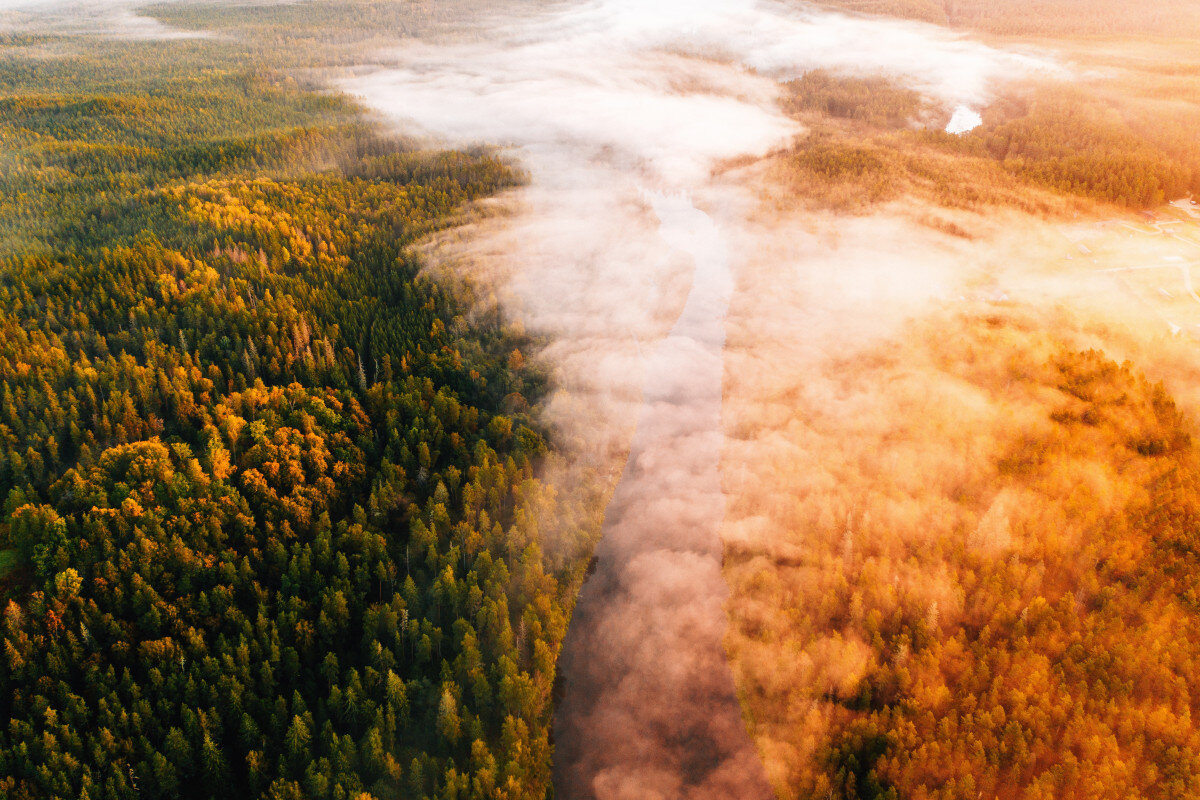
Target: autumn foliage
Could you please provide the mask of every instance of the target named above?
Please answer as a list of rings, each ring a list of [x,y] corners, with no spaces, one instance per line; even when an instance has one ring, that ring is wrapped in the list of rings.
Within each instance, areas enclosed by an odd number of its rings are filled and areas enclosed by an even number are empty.
[[[8,55],[3,68],[3,161],[5,257],[0,264],[0,533],[9,561],[0,676],[0,794],[10,798],[543,798],[549,782],[551,693],[555,659],[583,567],[570,540],[544,552],[549,521],[574,519],[537,473],[550,449],[532,412],[546,385],[526,337],[512,331],[497,311],[475,305],[468,287],[425,274],[407,246],[471,202],[516,181],[509,168],[488,154],[411,152],[380,137],[344,102],[312,95],[265,76],[208,68],[190,43],[178,46],[201,77],[178,81],[143,61],[134,43],[129,70],[102,49],[52,92]],[[587,539],[592,528],[559,532]]]
[[[935,318],[911,325],[904,345],[861,355],[838,376],[846,410],[813,407],[797,389],[796,418],[774,434],[827,457],[820,472],[790,471],[787,448],[749,469],[760,478],[739,484],[725,567],[732,587],[730,649],[754,733],[782,798],[1177,798],[1200,792],[1198,587],[1200,463],[1190,426],[1161,387],[1097,352],[1075,350],[1020,313]]]

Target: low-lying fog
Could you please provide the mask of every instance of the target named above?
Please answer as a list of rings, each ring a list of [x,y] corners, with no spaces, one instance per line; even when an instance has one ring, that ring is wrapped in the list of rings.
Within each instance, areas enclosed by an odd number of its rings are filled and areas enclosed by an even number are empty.
[[[163,39],[193,37],[200,34],[174,29],[150,17],[138,13],[138,7],[147,4],[136,0],[0,0],[0,32],[45,33],[61,35],[96,34],[106,36],[142,39]]]
[[[772,247],[778,233],[748,222],[757,201],[752,188],[713,179],[714,168],[738,157],[763,155],[806,133],[778,109],[779,81],[818,67],[854,74],[887,74],[929,96],[964,130],[999,79],[1055,68],[1046,60],[992,49],[929,26],[830,14],[796,4],[727,0],[646,4],[628,0],[543,5],[443,42],[407,41],[391,52],[376,54],[377,67],[341,84],[407,132],[454,144],[500,145],[528,171],[531,183],[515,197],[515,214],[476,225],[442,254],[472,273],[497,276],[515,309],[553,341],[543,356],[558,369],[560,392],[551,407],[551,418],[580,449],[575,458],[610,459],[629,450],[629,459],[607,514],[597,573],[585,587],[560,664],[566,692],[555,725],[558,791],[569,798],[765,798],[771,793],[742,720],[723,648],[726,589],[721,574],[723,365],[726,310],[741,267]],[[906,248],[906,229],[891,223],[866,227],[855,247],[856,281],[836,275],[838,244],[828,239],[821,259],[780,265],[780,279],[809,270],[834,271],[806,277],[823,305],[849,291],[848,310],[861,315],[864,299],[893,308],[945,293],[953,283],[948,254]],[[846,334],[871,326],[849,317],[841,321]]]
[[[722,457],[765,449],[726,438],[743,420],[789,419],[788,376],[777,393],[760,376],[824,371],[805,397],[845,394],[828,364],[873,345],[913,316],[950,303],[1007,296],[1005,290],[1059,303],[1083,287],[1097,292],[1080,301],[1094,312],[1116,296],[1109,278],[1081,282],[1024,266],[1045,257],[1061,266],[1074,245],[1049,227],[1012,214],[988,221],[976,242],[950,238],[889,211],[867,218],[764,208],[753,173],[732,166],[786,145],[806,132],[779,109],[779,82],[818,67],[844,74],[888,76],[942,106],[951,131],[970,130],[1002,81],[1061,70],[1045,55],[1002,51],[932,26],[823,12],[802,4],[759,0],[590,0],[499,5],[487,20],[433,40],[404,39],[387,52],[361,53],[363,68],[339,83],[406,134],[442,145],[498,145],[528,173],[530,183],[503,201],[503,210],[447,235],[434,254],[493,286],[512,311],[551,342],[540,356],[556,370],[557,390],[548,411],[573,459],[611,467],[622,475],[607,513],[597,572],[584,589],[560,664],[566,690],[556,722],[558,793],[570,799],[767,798],[767,778],[743,721],[723,645],[727,591],[721,569],[725,488],[745,478],[721,474]],[[76,32],[162,37],[173,31],[136,14],[137,3],[82,0],[0,0],[0,31],[61,24]],[[886,388],[877,388],[879,415],[891,408]],[[729,382],[759,380],[760,394]]]

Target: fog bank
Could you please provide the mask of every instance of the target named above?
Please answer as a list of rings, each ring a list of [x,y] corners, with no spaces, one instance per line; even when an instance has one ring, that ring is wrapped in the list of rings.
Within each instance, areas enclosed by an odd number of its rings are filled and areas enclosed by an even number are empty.
[[[994,80],[1049,66],[1026,56],[1000,52],[922,25],[840,16],[783,4],[734,0],[647,4],[626,0],[540,6],[440,43],[412,41],[379,56],[377,66],[342,84],[408,133],[455,145],[486,143],[507,147],[531,177],[515,201],[515,214],[468,229],[458,245],[442,252],[466,271],[494,276],[511,307],[554,342],[542,356],[556,367],[558,392],[548,412],[579,458],[601,462],[631,450],[607,514],[596,573],[584,589],[560,662],[565,691],[556,720],[556,790],[564,798],[756,798],[771,794],[744,724],[724,651],[726,589],[722,578],[720,529],[725,503],[720,474],[725,311],[741,260],[757,245],[745,232],[753,194],[711,180],[713,168],[730,159],[765,154],[805,132],[778,109],[778,81],[817,67],[859,74],[887,73],[950,109],[984,104]]]
[[[167,39],[192,38],[205,35],[200,33],[175,29],[139,12],[139,8],[149,4],[143,0],[0,0],[0,32],[63,35],[97,35],[111,37],[139,39]]]

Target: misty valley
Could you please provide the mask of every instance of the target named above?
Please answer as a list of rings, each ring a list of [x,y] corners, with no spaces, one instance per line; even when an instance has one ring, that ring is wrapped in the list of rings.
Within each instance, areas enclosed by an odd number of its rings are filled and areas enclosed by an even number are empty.
[[[1181,800],[1200,797],[1200,139],[1200,4],[1186,0],[488,0],[0,0],[0,797],[22,800]]]

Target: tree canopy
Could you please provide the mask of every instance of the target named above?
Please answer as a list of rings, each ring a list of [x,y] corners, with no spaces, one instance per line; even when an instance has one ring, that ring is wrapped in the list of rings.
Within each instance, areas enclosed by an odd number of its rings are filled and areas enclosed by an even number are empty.
[[[538,472],[552,450],[535,412],[547,380],[530,351],[536,344],[453,280],[424,272],[408,245],[452,220],[465,204],[516,183],[512,169],[486,152],[414,152],[386,139],[345,100],[305,91],[284,76],[210,56],[224,45],[188,42],[110,45],[44,62],[21,41],[0,62],[0,486],[4,608],[0,686],[0,793],[11,798],[543,798],[549,789],[550,699],[556,656],[584,564],[545,547],[548,520],[576,519]],[[572,535],[593,538],[598,530],[583,523]]]

